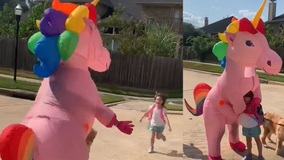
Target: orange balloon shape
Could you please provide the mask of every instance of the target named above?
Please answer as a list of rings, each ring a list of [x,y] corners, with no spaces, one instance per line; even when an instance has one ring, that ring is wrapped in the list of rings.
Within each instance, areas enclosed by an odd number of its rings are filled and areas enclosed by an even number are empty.
[[[68,15],[78,7],[78,5],[71,3],[61,3],[60,0],[54,0],[52,4],[52,8],[60,11]]]

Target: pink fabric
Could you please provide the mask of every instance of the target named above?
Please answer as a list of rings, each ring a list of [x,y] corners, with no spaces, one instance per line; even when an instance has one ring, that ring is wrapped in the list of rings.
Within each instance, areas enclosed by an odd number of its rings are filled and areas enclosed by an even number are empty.
[[[95,117],[100,123],[108,127],[111,127],[118,122],[114,113],[114,112],[104,105],[100,98],[98,91],[89,73],[88,68],[89,67],[98,71],[103,71],[107,70],[111,62],[109,53],[107,51],[103,46],[99,33],[92,21],[91,23],[85,19],[87,25],[81,33],[80,32],[79,42],[75,51],[67,62],[61,63],[55,73],[50,77],[43,80],[35,101],[33,106],[23,121],[23,123],[34,131],[36,137],[34,155],[34,160],[88,160],[89,156],[89,149],[86,144],[86,138],[94,122]],[[128,133],[133,129],[129,125],[123,125],[124,131]]]
[[[270,49],[264,36],[260,32],[254,35],[246,32],[237,32],[236,34],[230,33],[226,33],[228,41],[229,39],[226,60],[227,58],[226,68],[212,89],[211,89],[206,98],[203,106],[204,120],[208,145],[209,157],[221,157],[221,148],[220,143],[225,130],[225,125],[227,125],[228,131],[228,140],[232,148],[242,151],[245,151],[245,146],[239,139],[239,129],[238,116],[246,110],[246,105],[243,99],[243,97],[247,92],[252,91],[257,98],[261,101],[261,94],[260,90],[259,79],[256,73],[255,68],[257,67],[263,70],[268,74],[278,74],[282,66],[282,61],[278,54]],[[252,47],[246,46],[246,40],[251,40],[254,46]],[[221,101],[226,103],[224,104],[220,103]]]
[[[85,141],[89,132],[84,129],[86,124],[91,127],[93,126],[94,118],[97,118],[103,125],[107,126],[111,121],[115,115],[109,108],[104,106],[100,98],[96,87],[89,74],[88,70],[84,70],[68,67],[62,64],[51,78],[44,79],[38,93],[33,107],[26,116],[25,123],[28,127],[32,128],[37,138],[36,145],[37,150],[34,152],[35,160],[79,160],[77,159],[87,160],[89,152]],[[69,153],[67,154],[61,154],[63,153]]]

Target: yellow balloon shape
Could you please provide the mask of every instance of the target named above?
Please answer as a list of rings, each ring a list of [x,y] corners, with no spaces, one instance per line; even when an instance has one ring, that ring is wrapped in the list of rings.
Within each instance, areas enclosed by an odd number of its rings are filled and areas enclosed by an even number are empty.
[[[39,29],[40,20],[36,20],[36,24]]]
[[[227,41],[225,33],[218,33],[219,39],[225,43],[228,43],[228,41]]]
[[[80,34],[80,32],[84,29],[85,25],[85,23],[83,19],[83,17],[88,18],[89,18],[89,11],[87,7],[82,5],[80,6],[79,6],[71,13],[66,21],[65,25],[67,30],[72,31],[76,33]]]
[[[233,33],[235,33],[239,31],[239,21],[235,21],[231,23],[227,28],[226,32]]]

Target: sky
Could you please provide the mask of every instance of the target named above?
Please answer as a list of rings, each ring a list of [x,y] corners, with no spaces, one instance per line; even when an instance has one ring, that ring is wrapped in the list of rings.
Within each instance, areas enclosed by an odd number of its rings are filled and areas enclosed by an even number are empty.
[[[189,23],[193,24],[196,27],[203,27],[204,25],[204,18],[208,16],[209,22],[209,24],[213,23],[222,19],[229,16],[234,16],[239,19],[245,17],[251,20],[261,5],[263,1],[264,0],[183,0],[183,21]],[[284,0],[276,0],[276,16],[283,14],[284,14]],[[268,17],[268,12],[269,0],[267,0],[267,2],[262,15],[263,22],[267,21]]]

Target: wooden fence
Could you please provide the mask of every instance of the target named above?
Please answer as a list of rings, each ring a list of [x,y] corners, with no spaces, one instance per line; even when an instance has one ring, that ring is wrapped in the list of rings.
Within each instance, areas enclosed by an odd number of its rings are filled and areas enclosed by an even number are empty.
[[[104,72],[105,73],[92,72],[92,76],[95,82],[103,84],[107,84],[128,87],[144,89],[151,90],[182,90],[183,74],[183,68],[181,59],[177,59],[160,57],[156,57],[145,55],[125,55],[118,53],[111,53],[112,62],[108,71]],[[7,38],[2,38],[0,41],[0,67],[7,68],[13,68],[14,64],[15,40]],[[33,71],[33,66],[36,61],[35,57],[32,53],[28,51],[27,46],[27,40],[19,40],[18,63],[18,69],[28,71]]]
[[[184,51],[183,54],[183,59],[188,60],[197,60],[197,55],[194,53],[189,55],[188,56],[187,51],[189,47],[184,46],[183,51]],[[218,62],[218,60],[216,56],[212,53],[207,53],[209,54],[206,54],[205,58],[205,62],[209,62],[209,63],[213,62],[214,63]],[[282,59],[284,63],[284,48],[282,47],[278,48],[274,47],[270,48],[273,50],[282,58]],[[284,68],[284,64],[283,62],[282,68]]]

